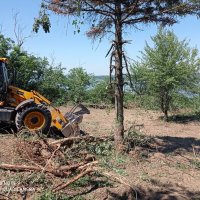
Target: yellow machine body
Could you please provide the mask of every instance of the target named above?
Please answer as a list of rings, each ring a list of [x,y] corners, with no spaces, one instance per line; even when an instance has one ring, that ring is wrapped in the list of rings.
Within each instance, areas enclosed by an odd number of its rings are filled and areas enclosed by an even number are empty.
[[[68,122],[66,118],[64,117],[59,109],[52,106],[50,101],[40,94],[38,92],[34,91],[29,92],[13,86],[9,86],[8,91],[7,103],[11,106],[13,107],[17,107],[18,105],[26,100],[33,99],[34,103],[39,104],[44,103],[52,108],[50,111],[51,112],[52,120],[51,125],[55,127],[60,130],[62,129],[62,126],[58,121],[62,120],[65,124],[66,123]]]
[[[6,65],[8,59],[4,58],[0,58],[0,122],[14,122],[19,128],[23,125],[27,127],[31,130],[35,130],[40,129],[42,130],[43,126],[48,122],[48,127],[54,127],[62,132],[65,137],[68,137],[75,134],[79,134],[80,130],[78,124],[82,122],[83,115],[90,113],[88,109],[81,104],[76,106],[69,112],[63,115],[59,109],[52,106],[50,101],[46,98],[36,91],[26,91],[17,87],[10,85],[9,84]],[[80,108],[79,111],[74,111],[78,108]]]

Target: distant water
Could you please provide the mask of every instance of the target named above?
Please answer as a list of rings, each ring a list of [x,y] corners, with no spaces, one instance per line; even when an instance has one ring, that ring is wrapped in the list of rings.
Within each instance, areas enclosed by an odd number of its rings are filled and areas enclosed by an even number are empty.
[[[200,94],[196,94],[188,91],[180,90],[179,92],[180,94],[189,98],[198,97],[199,95]],[[94,76],[95,80],[96,83],[100,83],[99,82],[107,79],[108,80],[109,80],[109,76],[107,75],[101,75],[99,76]],[[132,92],[131,91],[133,92],[131,88],[130,85],[126,84],[125,86],[124,84],[124,91],[128,92]],[[89,87],[90,90],[92,87]]]

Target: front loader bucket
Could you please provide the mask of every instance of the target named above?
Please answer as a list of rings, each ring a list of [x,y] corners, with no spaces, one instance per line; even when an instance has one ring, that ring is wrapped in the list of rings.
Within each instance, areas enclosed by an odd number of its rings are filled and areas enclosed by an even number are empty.
[[[61,131],[62,133],[65,137],[76,136],[80,135],[80,129],[79,125],[82,121],[84,113],[85,114],[90,114],[90,112],[86,107],[81,104],[79,104],[72,108],[72,110],[64,115],[65,118],[68,123],[64,125],[64,126]]]

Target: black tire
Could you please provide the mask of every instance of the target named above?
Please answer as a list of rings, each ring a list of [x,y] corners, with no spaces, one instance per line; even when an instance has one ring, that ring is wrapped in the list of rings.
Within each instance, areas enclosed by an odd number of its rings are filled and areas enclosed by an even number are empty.
[[[31,130],[38,130],[45,134],[47,134],[48,133],[51,126],[51,121],[52,119],[50,111],[47,108],[47,107],[41,104],[32,104],[30,105],[25,107],[17,112],[15,119],[15,123],[18,130],[19,130],[23,127],[25,127]],[[39,126],[38,123],[38,121],[42,121],[42,125]],[[27,121],[27,117],[28,119],[29,125],[26,125]],[[38,124],[38,128],[37,127],[37,126]],[[35,128],[34,126],[35,124]]]

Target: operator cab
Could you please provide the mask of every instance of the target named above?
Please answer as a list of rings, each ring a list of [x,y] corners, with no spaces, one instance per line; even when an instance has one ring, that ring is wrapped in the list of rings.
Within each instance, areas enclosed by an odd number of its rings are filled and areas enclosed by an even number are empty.
[[[7,66],[6,68],[7,63],[6,65],[7,59],[5,58],[0,58],[0,107],[1,105],[5,101],[7,94],[8,84],[9,82],[8,77]]]

